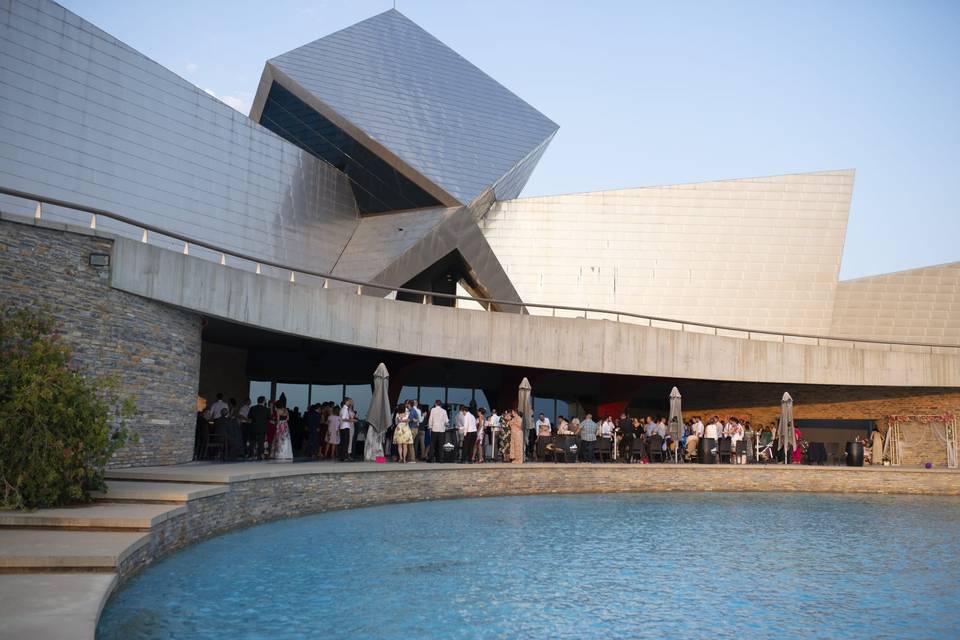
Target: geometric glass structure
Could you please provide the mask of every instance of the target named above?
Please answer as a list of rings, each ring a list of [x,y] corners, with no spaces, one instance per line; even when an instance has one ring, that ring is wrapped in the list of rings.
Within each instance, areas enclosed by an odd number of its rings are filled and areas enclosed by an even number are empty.
[[[250,117],[262,125],[341,169],[351,179],[360,213],[391,211],[421,207],[469,205],[491,188],[498,199],[516,198],[559,126],[396,10],[390,10],[267,61]]]

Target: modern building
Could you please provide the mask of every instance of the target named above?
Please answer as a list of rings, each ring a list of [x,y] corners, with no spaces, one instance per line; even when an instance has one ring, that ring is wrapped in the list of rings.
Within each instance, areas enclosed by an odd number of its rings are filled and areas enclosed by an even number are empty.
[[[524,375],[533,382],[537,409],[553,415],[585,411],[657,411],[675,383],[692,410],[743,413],[760,422],[773,416],[783,389],[790,388],[802,418],[880,420],[889,415],[960,410],[960,263],[846,282],[837,281],[855,172],[843,170],[520,199],[520,194],[559,126],[395,9],[267,60],[249,118],[50,0],[10,0],[0,6],[0,294],[5,302],[51,306],[84,367],[118,371],[142,410],[134,426],[142,440],[117,455],[117,465],[182,462],[191,457],[196,394],[285,395],[292,405],[353,395],[362,401],[377,362],[389,364],[393,397],[507,406]]]

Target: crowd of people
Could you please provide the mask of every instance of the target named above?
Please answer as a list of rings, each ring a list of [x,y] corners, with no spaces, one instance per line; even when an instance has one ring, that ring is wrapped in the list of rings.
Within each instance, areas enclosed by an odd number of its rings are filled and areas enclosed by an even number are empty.
[[[355,435],[362,441],[363,437],[356,425],[360,422],[350,397],[345,398],[342,403],[326,402],[310,406],[305,413],[301,413],[298,406],[289,411],[285,397],[269,401],[263,396],[258,397],[254,405],[248,397],[239,407],[234,397],[225,402],[222,394],[217,394],[216,401],[207,408],[205,399],[198,398],[194,459],[251,460],[265,460],[292,461],[296,455],[345,461],[353,458]]]
[[[496,409],[445,406],[438,399],[431,408],[409,399],[396,406],[391,423],[383,434],[384,459],[401,463],[432,462],[474,463],[540,461],[548,459],[591,463],[606,460],[646,463],[679,460],[696,461],[705,454],[701,444],[710,443],[710,459],[735,464],[784,461],[777,424],[754,425],[733,415],[723,420],[714,414],[705,421],[698,415],[672,430],[663,416],[630,417],[622,412],[617,420],[609,414],[596,419],[590,412],[581,418],[558,416],[555,423],[541,412],[526,430],[520,413],[511,409],[501,415]],[[254,404],[249,398],[240,404],[219,394],[208,408],[204,399],[198,399],[195,459],[292,461],[294,457],[345,462],[362,459],[368,431],[366,422],[357,415],[352,399],[314,404],[301,413],[299,406],[289,410],[284,396],[270,401],[261,395]],[[796,447],[788,447],[787,456],[791,463],[801,463],[807,445],[798,429],[794,428]]]

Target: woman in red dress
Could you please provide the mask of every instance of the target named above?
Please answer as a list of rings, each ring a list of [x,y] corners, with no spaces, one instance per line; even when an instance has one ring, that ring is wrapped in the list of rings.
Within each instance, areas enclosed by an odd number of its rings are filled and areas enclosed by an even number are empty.
[[[801,432],[798,428],[794,426],[795,445],[792,454],[792,464],[800,464],[802,460],[803,450],[801,446]]]

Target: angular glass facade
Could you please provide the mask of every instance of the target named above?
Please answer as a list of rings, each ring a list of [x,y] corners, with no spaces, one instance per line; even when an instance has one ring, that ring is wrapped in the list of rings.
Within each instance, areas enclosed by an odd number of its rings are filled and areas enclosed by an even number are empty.
[[[322,159],[349,177],[358,209],[362,213],[372,213],[439,206],[439,202],[324,116],[312,109],[286,89],[274,82],[267,97],[260,119],[262,125],[305,150]]]
[[[361,138],[409,176],[422,178],[454,200],[443,204],[469,204],[496,184],[498,198],[517,198],[543,149],[558,128],[556,124],[396,10],[390,10],[269,60],[264,75],[273,74],[278,83],[294,85],[310,95],[315,109],[335,114],[352,134]],[[254,118],[270,87],[262,81],[254,107]]]

